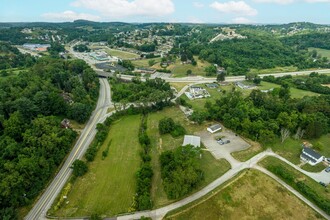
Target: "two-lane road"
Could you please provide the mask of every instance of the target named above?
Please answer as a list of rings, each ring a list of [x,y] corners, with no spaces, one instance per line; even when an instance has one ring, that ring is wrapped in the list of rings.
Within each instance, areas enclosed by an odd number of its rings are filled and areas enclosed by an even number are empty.
[[[100,79],[100,91],[97,106],[81,134],[79,138],[64,164],[58,173],[39,199],[33,208],[25,218],[27,220],[46,219],[46,215],[48,210],[51,206],[57,196],[67,181],[71,174],[72,170],[70,167],[75,160],[82,157],[95,136],[97,131],[96,130],[96,125],[103,119],[107,112],[108,108],[111,103],[110,87],[108,81],[105,79]]]

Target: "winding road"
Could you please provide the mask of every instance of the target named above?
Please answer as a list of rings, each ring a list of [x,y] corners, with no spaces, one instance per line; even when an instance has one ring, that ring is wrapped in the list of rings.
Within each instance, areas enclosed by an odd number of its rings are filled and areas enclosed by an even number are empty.
[[[81,133],[76,143],[64,164],[53,180],[46,189],[42,195],[32,209],[24,219],[29,220],[46,219],[46,215],[48,210],[67,181],[72,173],[72,169],[70,167],[75,160],[81,158],[94,138],[96,134],[96,125],[104,120],[104,117],[107,113],[108,107],[112,105],[111,101],[110,86],[107,79],[100,79],[100,90],[98,102],[96,108],[93,113],[85,127]]]

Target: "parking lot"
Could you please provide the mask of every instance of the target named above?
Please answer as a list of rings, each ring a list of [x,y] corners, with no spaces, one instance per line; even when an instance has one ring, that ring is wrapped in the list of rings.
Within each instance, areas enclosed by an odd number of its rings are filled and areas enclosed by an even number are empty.
[[[250,145],[240,137],[231,131],[226,129],[222,127],[223,128],[221,132],[218,132],[214,134],[212,134],[205,129],[205,130],[198,133],[204,146],[209,150],[216,159],[224,158],[228,160],[232,158],[230,154],[233,152],[244,150],[250,147]],[[230,143],[226,143],[222,145],[215,140],[220,138],[224,142],[230,141]]]

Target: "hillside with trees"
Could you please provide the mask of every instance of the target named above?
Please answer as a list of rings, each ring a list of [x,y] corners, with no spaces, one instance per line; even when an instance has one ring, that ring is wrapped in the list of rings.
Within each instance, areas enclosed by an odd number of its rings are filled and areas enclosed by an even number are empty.
[[[85,62],[77,60],[70,61],[48,58],[41,58],[30,68],[13,77],[0,78],[0,198],[0,219],[17,219],[16,209],[30,204],[45,186],[71,148],[78,134],[73,130],[61,128],[61,121],[66,117],[82,123],[86,121],[91,113],[98,97],[99,85],[98,79],[95,73]]]

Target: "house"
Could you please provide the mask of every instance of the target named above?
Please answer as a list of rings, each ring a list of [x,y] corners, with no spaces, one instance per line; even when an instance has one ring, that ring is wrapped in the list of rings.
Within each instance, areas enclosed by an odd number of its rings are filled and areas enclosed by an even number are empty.
[[[61,123],[61,127],[66,129],[69,128],[70,128],[70,121],[67,119],[63,119]]]
[[[210,83],[205,85],[207,86],[207,87],[211,89],[215,89],[219,87],[219,85],[215,83]]]
[[[207,132],[208,131],[213,134],[214,133],[218,132],[219,131],[222,129],[220,124],[215,124],[207,128]]]
[[[304,147],[300,156],[301,160],[309,163],[309,164],[313,166],[323,161],[323,156],[316,152],[312,149],[307,147]]]
[[[185,135],[184,137],[184,141],[182,146],[191,145],[195,147],[200,147],[200,143],[201,141],[200,137],[191,135]]]

